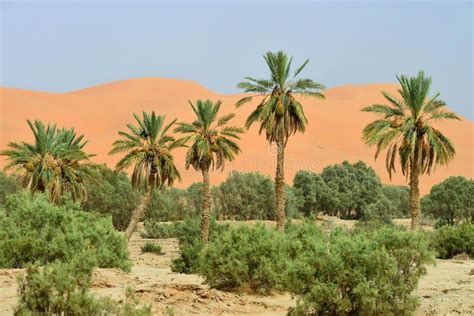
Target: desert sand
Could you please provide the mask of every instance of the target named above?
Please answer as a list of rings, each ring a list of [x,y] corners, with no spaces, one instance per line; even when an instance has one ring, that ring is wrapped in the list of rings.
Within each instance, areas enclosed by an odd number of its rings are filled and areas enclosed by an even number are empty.
[[[176,274],[170,270],[170,261],[178,255],[178,244],[176,239],[143,239],[139,232],[144,230],[141,224],[129,243],[129,249],[133,265],[131,273],[127,274],[117,269],[95,269],[91,290],[98,295],[111,297],[117,300],[124,300],[126,288],[132,286],[141,304],[152,304],[153,315],[167,315],[167,310],[179,315],[285,315],[288,309],[297,303],[289,294],[279,293],[269,296],[262,296],[245,294],[241,295],[210,289],[199,275]],[[422,278],[415,293],[421,303],[415,315],[470,315],[474,307],[474,260],[456,260],[437,260],[436,266],[429,266],[427,275]],[[5,316],[13,315],[13,308],[17,299],[16,277],[24,274],[24,269],[0,269],[0,315]],[[140,247],[147,241],[159,243],[162,247],[163,255],[141,253]],[[348,227],[353,226],[353,220],[343,224],[343,219],[335,222],[333,218],[326,218],[318,224]],[[250,222],[232,222],[236,225],[254,224]],[[268,226],[274,222],[266,222]]]
[[[74,127],[89,140],[86,150],[97,155],[93,161],[113,167],[119,156],[108,156],[113,141],[117,139],[117,132],[133,121],[132,113],[151,111],[166,115],[169,120],[176,118],[183,121],[193,120],[193,113],[189,107],[188,100],[206,99],[223,100],[223,113],[234,111],[237,115],[233,123],[242,126],[248,114],[259,100],[236,109],[233,104],[244,95],[226,95],[218,94],[190,81],[156,78],[142,78],[119,81],[67,93],[46,93],[7,88],[0,88],[0,148],[4,149],[9,141],[31,141],[32,135],[26,123],[27,119],[39,119],[45,122],[55,122],[62,127]],[[369,84],[365,85],[349,85],[328,89],[325,100],[302,99],[309,122],[306,133],[297,135],[290,139],[286,152],[285,162],[286,182],[291,184],[294,174],[301,169],[320,172],[325,166],[347,160],[351,162],[362,160],[374,168],[384,183],[402,185],[408,183],[399,169],[390,182],[385,167],[384,156],[374,161],[375,150],[364,145],[360,137],[364,126],[376,117],[372,114],[360,112],[361,108],[370,104],[385,102],[380,90],[396,93],[397,86],[393,84]],[[457,151],[456,157],[448,166],[438,167],[434,174],[422,178],[420,184],[421,194],[427,193],[432,186],[450,176],[457,175],[473,178],[474,154],[473,147],[474,123],[464,118],[460,123],[456,121],[443,123],[438,126],[453,142]],[[211,179],[213,185],[223,181],[232,170],[247,171],[259,171],[268,175],[274,175],[276,153],[275,148],[267,144],[264,136],[258,136],[258,127],[254,126],[242,137],[241,144],[243,151],[236,160],[228,164],[223,172],[212,172]],[[175,186],[185,187],[194,182],[202,180],[199,172],[184,169],[184,148],[176,153],[176,162],[183,176],[183,181]],[[4,158],[0,157],[0,168],[6,164]]]

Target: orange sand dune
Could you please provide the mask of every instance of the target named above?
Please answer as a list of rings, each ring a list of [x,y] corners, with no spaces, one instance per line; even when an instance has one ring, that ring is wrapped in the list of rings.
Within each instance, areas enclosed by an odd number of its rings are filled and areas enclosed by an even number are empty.
[[[187,101],[207,98],[223,100],[223,112],[235,111],[237,115],[233,124],[242,125],[254,105],[248,104],[236,110],[234,104],[243,95],[219,95],[191,81],[187,81],[157,78],[143,78],[120,81],[62,94],[37,92],[7,88],[0,88],[0,148],[5,149],[8,142],[16,140],[31,140],[32,136],[25,119],[38,119],[48,122],[57,122],[59,126],[73,126],[90,140],[86,148],[90,152],[97,154],[94,160],[113,167],[119,156],[107,156],[112,143],[117,137],[117,131],[125,129],[126,124],[133,121],[132,113],[153,110],[160,114],[166,114],[169,119],[177,118],[186,122],[194,118]],[[361,130],[375,116],[359,111],[364,106],[385,101],[379,91],[384,90],[395,93],[397,86],[393,84],[371,84],[367,85],[347,85],[326,90],[326,100],[302,100],[310,122],[306,133],[297,135],[290,139],[286,152],[286,183],[291,183],[294,175],[300,168],[320,172],[324,166],[347,160],[351,162],[363,160],[374,168],[384,183],[399,184],[407,184],[400,172],[390,181],[386,172],[383,157],[374,163],[374,149],[366,147],[361,140]],[[473,178],[473,123],[466,119],[460,122],[446,122],[439,126],[454,143],[457,151],[456,158],[447,166],[438,168],[433,175],[421,178],[421,191],[426,194],[433,185],[452,175],[462,175],[469,178]],[[263,135],[259,137],[256,125],[242,137],[241,145],[243,152],[235,161],[227,164],[224,172],[214,172],[211,179],[215,185],[225,179],[231,170],[250,171],[258,171],[272,176],[275,168],[275,148],[268,146]],[[175,156],[184,181],[176,186],[185,187],[194,182],[201,180],[201,175],[193,170],[184,170],[183,161],[185,150],[179,150]],[[0,157],[0,167],[5,166],[5,159]]]

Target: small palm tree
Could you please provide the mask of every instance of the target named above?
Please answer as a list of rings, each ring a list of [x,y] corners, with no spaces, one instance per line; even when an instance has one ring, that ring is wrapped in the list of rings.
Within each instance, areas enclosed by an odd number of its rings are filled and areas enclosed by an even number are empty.
[[[0,151],[0,155],[6,156],[9,161],[5,169],[12,169],[16,173],[20,174],[27,189],[32,192],[47,192],[50,201],[56,204],[61,203],[61,198],[65,192],[69,193],[74,201],[84,201],[87,197],[87,193],[84,187],[84,182],[94,176],[93,164],[88,159],[94,155],[85,153],[83,149],[87,142],[83,140],[83,135],[78,136],[73,129],[57,129],[56,124],[46,126],[42,121],[26,121],[34,135],[34,143],[18,142],[11,142],[7,145],[12,149]]]
[[[183,140],[177,140],[172,136],[167,133],[176,121],[175,119],[167,125],[164,125],[165,116],[157,116],[154,111],[150,114],[143,112],[142,117],[134,114],[137,126],[130,124],[127,125],[129,132],[120,131],[119,134],[122,138],[113,143],[113,148],[109,154],[126,153],[117,163],[115,170],[120,171],[127,169],[133,165],[133,169],[131,181],[134,188],[139,189],[144,189],[145,193],[140,204],[133,212],[128,226],[126,230],[126,234],[129,239],[135,230],[138,223],[142,218],[151,200],[152,194],[155,188],[161,189],[165,185],[172,186],[176,179],[181,180],[181,176],[174,163],[172,152],[175,149],[183,146]]]
[[[203,190],[202,192],[203,198],[201,228],[201,237],[205,245],[208,241],[209,231],[210,200],[210,189],[209,170],[214,168],[223,170],[225,161],[232,161],[236,155],[241,151],[238,145],[235,141],[240,139],[238,134],[243,133],[243,129],[232,126],[226,126],[229,121],[236,115],[232,113],[218,118],[217,117],[221,105],[221,101],[214,103],[209,100],[203,101],[198,99],[195,106],[190,102],[191,107],[197,117],[195,121],[191,123],[179,123],[175,131],[187,134],[186,141],[192,142],[186,155],[186,170],[191,166],[196,170],[202,172],[203,178]]]
[[[429,98],[429,93],[431,85],[431,77],[426,77],[421,70],[416,77],[408,78],[402,75],[397,77],[401,87],[398,91],[401,99],[391,95],[386,92],[381,92],[389,104],[376,104],[363,108],[362,111],[374,113],[382,117],[370,123],[363,129],[363,140],[370,146],[375,145],[377,149],[374,157],[377,158],[380,152],[386,149],[386,168],[390,177],[395,170],[395,165],[398,154],[403,174],[409,179],[410,191],[409,195],[412,223],[412,229],[419,228],[420,222],[419,176],[423,174],[430,174],[434,169],[436,165],[445,165],[455,156],[455,150],[450,140],[437,129],[433,127],[433,122],[449,119],[461,120],[457,115],[445,109],[446,105],[444,101],[438,99],[439,93]]]
[[[268,143],[277,143],[277,162],[275,182],[277,221],[278,230],[284,230],[285,221],[284,172],[284,150],[290,136],[298,132],[304,133],[308,122],[303,110],[303,105],[297,100],[296,95],[321,99],[325,97],[321,92],[326,87],[310,79],[302,79],[297,77],[310,60],[306,60],[291,76],[291,67],[292,59],[280,51],[276,53],[268,52],[264,58],[270,70],[270,79],[259,80],[248,77],[237,86],[245,91],[256,94],[263,97],[255,109],[248,117],[246,123],[248,129],[255,121],[260,123],[259,133],[265,132]],[[237,101],[236,106],[252,101],[252,96],[247,96]]]

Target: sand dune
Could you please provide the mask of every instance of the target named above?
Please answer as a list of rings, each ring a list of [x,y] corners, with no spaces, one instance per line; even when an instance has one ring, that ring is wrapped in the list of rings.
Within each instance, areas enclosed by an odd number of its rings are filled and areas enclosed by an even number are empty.
[[[252,103],[235,110],[234,104],[243,95],[220,95],[190,81],[155,78],[141,78],[114,82],[63,94],[37,92],[8,88],[0,88],[0,148],[4,149],[9,141],[18,140],[31,140],[32,136],[25,119],[40,119],[46,122],[57,122],[59,126],[75,126],[77,131],[85,135],[89,142],[86,148],[89,152],[97,154],[94,160],[112,167],[119,157],[107,155],[119,130],[124,130],[126,124],[133,121],[132,113],[153,110],[160,114],[166,114],[169,119],[177,118],[184,121],[193,120],[193,114],[189,107],[187,100],[205,99],[222,100],[224,112],[236,112],[235,124],[242,125],[247,115],[253,108]],[[407,182],[399,170],[391,182],[386,174],[383,157],[374,163],[374,149],[366,147],[361,140],[361,132],[364,126],[375,117],[371,114],[359,112],[362,107],[370,104],[383,102],[383,98],[379,91],[384,90],[395,93],[397,86],[392,84],[371,84],[367,85],[349,85],[328,89],[325,100],[304,100],[305,110],[310,122],[306,133],[290,139],[286,153],[286,182],[291,183],[294,175],[300,168],[319,172],[328,164],[339,163],[345,160],[352,162],[363,160],[374,168],[384,183],[404,184]],[[423,176],[420,188],[423,194],[428,192],[431,186],[452,175],[462,175],[472,179],[474,160],[473,142],[474,134],[474,123],[464,118],[461,122],[447,122],[438,125],[453,142],[457,151],[456,158],[447,166],[438,168],[432,176]],[[259,136],[256,125],[242,137],[241,145],[244,152],[234,161],[228,164],[223,172],[212,172],[212,183],[216,184],[225,179],[231,170],[250,171],[258,171],[270,175],[274,174],[276,153],[274,148],[267,145],[264,136]],[[201,180],[201,175],[193,170],[183,170],[184,149],[177,152],[176,159],[184,179],[177,187],[185,187],[194,182]],[[3,156],[0,160],[0,168],[6,164]]]

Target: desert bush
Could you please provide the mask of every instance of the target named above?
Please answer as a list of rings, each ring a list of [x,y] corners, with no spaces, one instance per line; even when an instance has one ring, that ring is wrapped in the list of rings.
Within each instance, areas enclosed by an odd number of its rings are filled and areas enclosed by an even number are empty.
[[[203,244],[201,240],[200,229],[200,219],[196,217],[197,218],[190,218],[181,223],[176,223],[174,233],[179,242],[180,256],[172,261],[171,268],[172,272],[185,273],[193,273],[197,271],[198,261],[199,254],[203,248]],[[222,234],[225,231],[229,229],[228,225],[217,224],[216,220],[211,217],[209,233],[210,231],[209,240],[211,241]]]
[[[343,218],[353,218],[357,219],[361,217],[363,210],[369,205],[376,202],[382,193],[382,185],[379,178],[373,169],[361,161],[351,164],[345,160],[343,163],[325,167],[320,175],[332,193],[332,200],[325,212],[331,215],[338,215]]]
[[[5,205],[6,199],[8,195],[16,193],[21,190],[21,184],[19,179],[14,176],[10,175],[8,175],[4,172],[0,170],[0,209]]]
[[[87,199],[82,205],[83,211],[97,212],[103,214],[110,215],[114,226],[119,230],[125,230],[129,223],[132,212],[137,206],[141,197],[140,193],[133,189],[131,184],[126,174],[122,172],[117,173],[103,165],[97,167],[94,178],[86,183],[85,186],[87,193]]]
[[[77,254],[87,250],[94,257],[98,267],[116,267],[128,271],[131,265],[129,260],[125,236],[115,230],[110,219],[97,214],[81,211],[78,204],[67,204],[60,206],[55,206],[50,203],[45,195],[39,194],[31,195],[24,193],[9,196],[6,203],[4,212],[0,213],[0,268],[19,268],[28,263],[36,263],[44,264],[57,260],[65,262],[71,261]]]
[[[142,237],[147,238],[159,239],[164,238],[172,238],[176,237],[176,227],[179,223],[178,222],[172,223],[164,223],[150,219],[145,219],[144,226],[145,230],[143,234],[142,232]]]
[[[149,242],[147,242],[141,246],[141,249],[142,253],[146,253],[147,252],[157,254],[162,254],[162,249],[160,245],[155,243]]]
[[[188,206],[188,194],[186,190],[171,188],[162,188],[164,189],[154,191],[152,197],[151,202],[146,211],[145,220],[149,220],[157,222],[182,220],[187,217],[192,216],[197,214],[192,207]]]
[[[359,230],[351,233],[340,230],[333,231],[326,241],[313,244],[313,251],[306,252],[302,248],[297,260],[290,264],[285,274],[286,278],[285,284],[288,290],[298,296],[297,306],[289,311],[291,315],[396,315],[411,314],[415,309],[418,301],[410,294],[416,287],[420,277],[426,273],[425,264],[432,262],[432,255],[428,248],[428,242],[424,234],[399,229],[392,227],[386,227],[376,230]]]
[[[432,187],[429,194],[422,198],[421,204],[423,213],[431,216],[438,221],[438,226],[442,226],[444,224],[453,225],[465,222],[474,222],[474,180],[469,180],[461,176],[456,177],[450,177],[438,184]]]
[[[438,257],[444,259],[452,258],[457,255],[466,254],[472,258],[474,258],[474,223],[466,223],[458,226],[443,226],[432,233],[432,246],[437,252]]]
[[[219,186],[220,207],[219,212],[220,217],[224,219],[249,220],[261,220],[266,219],[273,220],[275,216],[274,189],[274,185],[271,178],[255,172],[248,173],[232,172],[230,176],[223,182]]]
[[[151,315],[151,311],[150,307],[139,307],[133,295],[133,291],[127,290],[126,300],[122,303],[118,303],[108,298],[97,298],[88,291],[91,284],[91,275],[93,266],[97,265],[92,256],[86,254],[82,256],[78,256],[68,263],[62,263],[58,262],[49,264],[43,267],[35,265],[29,265],[26,270],[26,276],[19,279],[18,294],[19,298],[17,306],[15,308],[15,315],[103,315],[142,316]]]
[[[383,195],[380,195],[379,199],[375,202],[367,206],[361,213],[360,221],[366,222],[368,221],[372,221],[386,223],[391,223],[392,219],[395,218],[398,213],[395,207],[392,202]]]
[[[383,196],[389,200],[391,205],[395,208],[394,218],[405,218],[410,216],[409,195],[409,187],[405,186],[386,185],[382,185],[382,190]]]
[[[266,229],[261,223],[251,227],[244,225],[228,230],[208,244],[199,257],[199,273],[205,277],[205,282],[214,288],[229,290],[239,290],[248,289],[260,293],[267,293],[278,285],[279,276],[281,271],[279,263],[281,258],[281,247],[284,237],[282,234],[272,229]]]
[[[318,212],[323,212],[327,213],[327,211],[335,209],[335,204],[336,202],[334,198],[335,193],[328,187],[322,177],[315,173],[307,171],[299,170],[295,176],[293,182],[293,188],[298,201],[297,205],[298,211],[306,216],[310,216],[312,214],[318,214]]]

